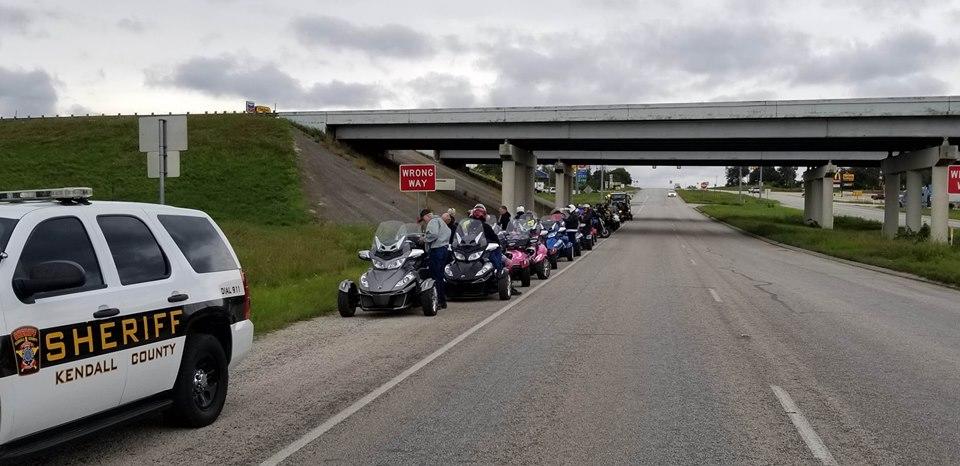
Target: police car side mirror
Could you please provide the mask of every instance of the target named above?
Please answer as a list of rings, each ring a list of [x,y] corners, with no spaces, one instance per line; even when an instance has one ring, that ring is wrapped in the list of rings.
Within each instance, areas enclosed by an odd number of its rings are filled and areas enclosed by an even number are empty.
[[[36,264],[27,271],[27,278],[17,278],[13,280],[14,290],[18,297],[25,302],[33,302],[32,297],[39,293],[63,290],[84,286],[86,279],[85,270],[78,264],[71,261],[49,261]]]
[[[369,250],[360,250],[362,251],[358,251],[358,257],[362,260],[370,260],[370,254]]]

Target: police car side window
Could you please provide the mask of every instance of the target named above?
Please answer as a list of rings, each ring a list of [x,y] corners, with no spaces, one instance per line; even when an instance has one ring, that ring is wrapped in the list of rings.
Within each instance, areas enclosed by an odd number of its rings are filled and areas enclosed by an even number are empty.
[[[207,218],[179,215],[158,215],[159,220],[181,250],[191,266],[198,273],[207,273],[237,269],[238,267],[229,250],[219,234]]]
[[[71,261],[81,266],[86,273],[86,282],[83,286],[52,292],[38,293],[32,297],[36,299],[96,289],[105,287],[100,267],[95,252],[88,235],[81,221],[75,217],[61,217],[43,221],[34,228],[25,244],[14,274],[14,280],[28,277],[28,271],[36,265],[50,261]]]
[[[169,277],[170,273],[169,263],[160,246],[147,226],[138,218],[125,215],[103,215],[97,217],[98,223],[106,239],[122,285],[128,285],[158,280]]]

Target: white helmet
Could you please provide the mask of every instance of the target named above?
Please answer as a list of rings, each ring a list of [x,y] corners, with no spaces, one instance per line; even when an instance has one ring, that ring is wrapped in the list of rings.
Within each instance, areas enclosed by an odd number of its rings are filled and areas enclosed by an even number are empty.
[[[571,204],[567,207],[571,212],[577,210],[577,207],[573,204]]]
[[[521,205],[516,208],[516,213],[524,213],[525,211],[525,210],[524,206]]]

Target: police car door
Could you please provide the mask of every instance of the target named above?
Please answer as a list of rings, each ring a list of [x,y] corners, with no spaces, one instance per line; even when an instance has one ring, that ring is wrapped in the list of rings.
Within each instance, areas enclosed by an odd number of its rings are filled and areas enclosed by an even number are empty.
[[[117,302],[115,291],[106,280],[109,255],[91,239],[90,228],[92,218],[82,206],[73,206],[68,209],[62,207],[44,208],[30,212],[21,219],[6,248],[8,257],[0,262],[0,307],[8,336],[2,347],[11,353],[3,355],[4,364],[2,378],[3,408],[2,439],[16,438],[94,414],[118,406],[123,388],[127,366],[115,351],[120,330],[110,319],[124,303]],[[59,287],[35,280],[42,276],[62,278]]]
[[[97,215],[96,224],[110,253],[110,260],[116,270],[117,292],[120,302],[124,303],[117,318],[120,331],[121,356],[129,366],[121,403],[128,403],[172,388],[175,383],[183,350],[185,323],[183,306],[188,298],[184,272],[178,263],[170,259],[170,253],[176,249],[169,240],[155,233],[158,229],[142,209],[116,207]]]

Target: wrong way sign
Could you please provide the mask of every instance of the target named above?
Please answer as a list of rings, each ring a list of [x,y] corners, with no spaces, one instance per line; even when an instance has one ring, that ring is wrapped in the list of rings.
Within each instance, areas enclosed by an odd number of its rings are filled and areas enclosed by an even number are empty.
[[[436,191],[436,166],[432,164],[403,164],[399,166],[400,174],[399,180],[401,192],[431,192]]]
[[[960,194],[960,165],[953,165],[948,167],[948,194]]]

